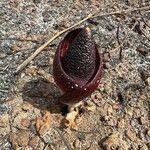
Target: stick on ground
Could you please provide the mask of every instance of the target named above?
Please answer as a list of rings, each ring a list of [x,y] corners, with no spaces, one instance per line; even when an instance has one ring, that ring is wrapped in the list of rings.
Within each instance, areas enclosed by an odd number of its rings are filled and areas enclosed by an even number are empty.
[[[75,27],[82,23],[90,18],[92,18],[90,17],[94,14],[89,14],[88,16],[79,22],[70,27],[59,32],[50,39],[36,50],[33,54],[29,57],[20,65],[18,67],[15,73],[17,74],[23,69],[24,69],[27,64],[33,59],[47,46],[54,40],[62,34]]]
[[[95,12],[94,14],[90,14],[85,18],[72,26],[63,30],[59,32],[51,38],[45,43],[41,46],[29,57],[21,64],[17,67],[15,74],[17,74],[26,67],[28,63],[32,60],[47,46],[58,37],[69,30],[70,30],[75,27],[81,24],[87,20],[93,18],[105,16],[120,14],[130,13],[131,12],[136,11],[149,10],[150,8],[150,6],[146,6],[148,7],[134,8],[125,10],[115,11],[117,12],[106,13],[95,15]]]

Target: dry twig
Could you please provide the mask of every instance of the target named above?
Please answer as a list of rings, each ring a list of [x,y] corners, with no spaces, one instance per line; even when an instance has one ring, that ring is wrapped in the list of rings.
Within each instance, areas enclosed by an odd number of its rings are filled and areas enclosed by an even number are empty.
[[[119,38],[119,26],[118,26],[116,35],[117,37],[116,36],[118,44],[120,45],[121,44]],[[122,54],[121,56],[122,52],[122,47],[120,47],[119,58],[121,61]]]
[[[92,15],[92,17],[90,18],[102,17],[111,15],[124,14],[130,13],[136,11],[149,10],[150,8],[150,6],[146,6],[148,7],[135,8],[131,8],[124,10],[119,10],[114,12],[99,14],[101,15]]]
[[[87,17],[75,24],[70,27],[63,30],[59,32],[50,39],[36,50],[32,55],[25,60],[22,64],[18,66],[15,73],[17,74],[22,70],[23,70],[28,63],[33,59],[47,46],[54,40],[61,35],[71,29],[81,24],[87,20],[90,19],[98,17],[113,15],[120,14],[124,14],[129,13],[135,11],[149,10],[150,8],[150,6],[146,6],[148,7],[134,8],[133,8],[125,10],[121,10],[114,12],[106,13],[95,15],[95,13],[93,14],[89,14]]]
[[[79,22],[70,27],[59,32],[50,39],[36,50],[33,54],[29,57],[20,65],[18,67],[16,71],[16,75],[18,73],[23,69],[24,69],[27,64],[33,59],[47,46],[54,40],[62,34],[75,27],[82,23],[90,18],[92,18],[90,17],[94,14],[89,14],[88,16]]]

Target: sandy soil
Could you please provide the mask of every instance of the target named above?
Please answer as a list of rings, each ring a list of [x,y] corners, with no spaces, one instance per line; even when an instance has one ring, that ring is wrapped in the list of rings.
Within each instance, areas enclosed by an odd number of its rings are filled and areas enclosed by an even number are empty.
[[[138,11],[127,14],[120,14],[112,16],[98,17],[87,21],[79,27],[87,26],[91,28],[98,47],[103,56],[104,70],[104,75],[98,88],[79,109],[79,112],[74,112],[75,117],[70,123],[66,118],[66,107],[59,103],[57,99],[60,94],[59,90],[53,81],[52,70],[53,58],[60,40],[65,36],[63,35],[58,38],[45,49],[18,75],[14,75],[16,68],[40,46],[56,33],[72,25],[85,17],[89,14],[97,10],[104,13],[125,9],[132,7],[142,7],[150,5],[150,2],[145,0],[124,1],[110,0],[103,1],[93,0],[80,1],[76,0],[59,0],[55,1],[45,0],[4,0],[0,2],[0,149],[3,150],[21,149],[26,150],[65,150],[67,149],[84,150],[146,150],[150,149],[150,10]],[[115,49],[124,39],[129,31],[128,36],[122,47]],[[130,31],[136,21],[136,25],[132,31]]]

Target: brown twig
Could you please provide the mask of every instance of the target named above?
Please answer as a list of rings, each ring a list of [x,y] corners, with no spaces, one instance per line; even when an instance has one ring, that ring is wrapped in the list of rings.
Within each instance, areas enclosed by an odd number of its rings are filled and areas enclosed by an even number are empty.
[[[119,10],[115,12],[105,13],[98,15],[92,15],[91,19],[92,18],[94,18],[99,17],[112,15],[123,14],[130,13],[136,11],[149,10],[150,8],[150,6],[145,6],[147,7],[135,8],[131,8],[124,10]]]
[[[34,40],[25,38],[14,38],[8,37],[10,38],[0,38],[0,40],[13,40],[20,41],[29,42],[38,43],[39,41],[38,40]]]
[[[33,54],[29,57],[20,65],[18,67],[16,71],[16,75],[18,73],[23,69],[24,69],[27,64],[33,59],[47,46],[54,40],[62,34],[75,27],[84,22],[90,18],[92,18],[90,17],[94,14],[89,14],[87,17],[77,23],[70,27],[63,30],[59,32],[50,39],[36,50]]]
[[[116,36],[118,44],[120,45],[121,44],[119,38],[119,28],[120,30],[119,26],[118,26],[116,34],[117,38]],[[120,61],[122,57],[122,47],[120,47],[119,58]]]
[[[148,7],[134,8],[125,10],[121,10],[114,12],[106,13],[95,15],[95,12],[94,14],[90,14],[85,18],[72,26],[63,30],[59,32],[50,39],[36,50],[31,56],[26,59],[23,63],[18,66],[15,73],[17,74],[23,69],[24,69],[27,64],[33,59],[47,46],[54,40],[61,35],[71,29],[81,24],[87,20],[90,19],[98,17],[113,15],[119,14],[123,14],[135,11],[140,11],[150,9],[150,6],[146,6]]]

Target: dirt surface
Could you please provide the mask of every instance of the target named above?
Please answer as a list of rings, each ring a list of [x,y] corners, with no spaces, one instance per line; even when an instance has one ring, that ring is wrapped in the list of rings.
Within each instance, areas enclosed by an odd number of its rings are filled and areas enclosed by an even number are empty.
[[[98,17],[87,21],[79,27],[87,26],[91,28],[98,47],[103,56],[104,70],[103,78],[98,88],[79,109],[79,112],[74,112],[72,122],[67,122],[70,114],[65,117],[66,108],[59,103],[57,99],[60,94],[59,90],[53,81],[52,70],[53,58],[58,45],[64,35],[58,38],[46,48],[18,75],[14,75],[16,68],[40,46],[56,33],[70,26],[79,21],[91,13],[97,10],[104,13],[135,7],[142,7],[150,5],[150,1],[134,0],[119,1],[111,0],[102,1],[94,0],[85,1],[71,0],[59,0],[55,1],[45,0],[1,0],[0,3],[0,150],[22,149],[27,150],[64,150],[68,149],[83,150],[146,150],[150,149],[150,10],[138,11],[127,14],[120,14],[112,16]],[[128,33],[126,40],[120,48],[116,49],[123,40]]]

